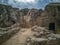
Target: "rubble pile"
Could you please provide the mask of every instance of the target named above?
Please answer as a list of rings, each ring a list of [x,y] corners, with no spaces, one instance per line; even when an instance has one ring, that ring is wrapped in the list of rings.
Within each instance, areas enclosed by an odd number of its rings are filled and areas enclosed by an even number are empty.
[[[59,41],[60,41],[60,37],[59,38],[60,35],[56,34],[53,33],[49,31],[44,27],[35,26],[33,27],[32,28],[33,33],[34,31],[33,37],[29,37],[27,43],[28,41],[27,45],[60,45]],[[58,40],[58,39],[59,39],[59,40]]]

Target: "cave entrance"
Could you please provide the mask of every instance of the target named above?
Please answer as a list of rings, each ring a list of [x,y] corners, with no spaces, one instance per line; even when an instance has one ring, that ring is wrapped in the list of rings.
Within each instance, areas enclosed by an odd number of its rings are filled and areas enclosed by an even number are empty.
[[[50,23],[49,26],[49,30],[55,32],[55,23]]]

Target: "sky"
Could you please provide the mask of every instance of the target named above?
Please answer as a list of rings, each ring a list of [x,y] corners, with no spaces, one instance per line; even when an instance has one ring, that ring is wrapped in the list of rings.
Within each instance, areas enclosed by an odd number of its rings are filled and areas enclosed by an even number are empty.
[[[41,9],[39,8],[44,9],[46,5],[52,2],[60,2],[60,0],[0,0],[1,5],[2,4],[11,5],[12,7],[16,7],[21,9],[26,8],[36,8]]]

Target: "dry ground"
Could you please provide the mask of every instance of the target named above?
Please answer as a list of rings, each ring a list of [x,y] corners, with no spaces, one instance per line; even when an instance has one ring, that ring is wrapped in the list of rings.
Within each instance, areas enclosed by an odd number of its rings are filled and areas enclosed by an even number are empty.
[[[26,39],[30,36],[32,36],[32,32],[33,33],[30,28],[26,29],[25,30],[25,31],[26,32],[20,31],[25,29],[21,29],[17,34],[16,32],[16,35],[15,35],[7,41],[2,44],[3,45],[24,45],[26,43]]]

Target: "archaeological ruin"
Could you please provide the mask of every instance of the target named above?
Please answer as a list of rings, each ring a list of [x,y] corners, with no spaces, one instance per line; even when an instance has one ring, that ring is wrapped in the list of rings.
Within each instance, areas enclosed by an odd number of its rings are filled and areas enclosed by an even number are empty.
[[[49,21],[47,21],[48,23],[48,27],[50,30],[54,30],[56,33],[60,33],[60,17],[59,19],[60,15],[59,16],[60,12],[60,10],[59,6],[60,8],[60,3],[52,3],[48,4],[45,8],[46,12],[45,10],[47,16],[48,16]]]
[[[60,3],[48,3],[50,4],[46,5],[45,10],[39,9],[33,9],[35,8],[29,9],[27,8],[23,9],[13,8],[12,6],[0,4],[0,44],[3,45],[60,45],[60,14],[59,16],[60,12]]]

